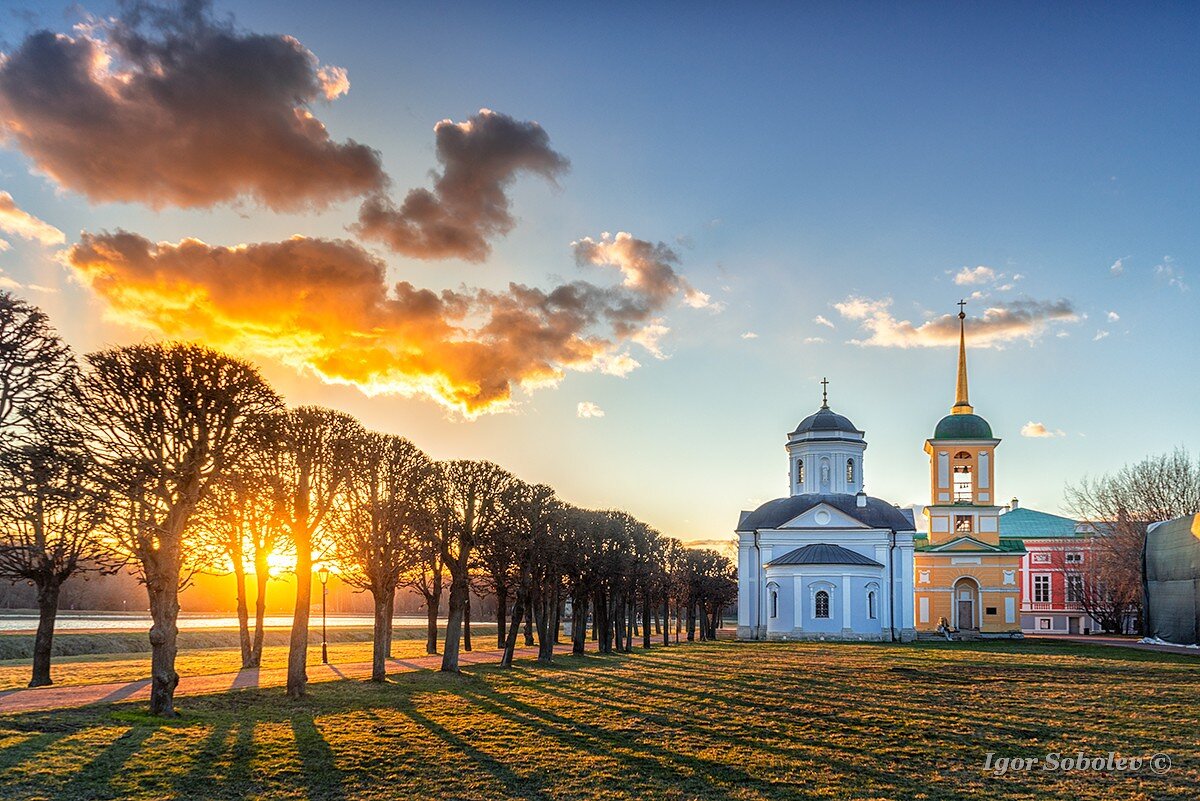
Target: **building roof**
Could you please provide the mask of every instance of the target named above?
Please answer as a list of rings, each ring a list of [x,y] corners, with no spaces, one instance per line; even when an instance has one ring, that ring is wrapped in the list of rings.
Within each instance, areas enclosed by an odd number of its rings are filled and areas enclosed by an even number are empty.
[[[1021,507],[1001,514],[999,518],[999,529],[1002,537],[1025,539],[1045,539],[1076,538],[1080,536],[1077,521],[1066,517]]]
[[[838,431],[850,433],[863,434],[849,419],[832,411],[827,405],[823,405],[820,409],[802,420],[790,436],[794,436],[805,433],[821,431]]]
[[[942,418],[937,425],[932,439],[938,440],[943,439],[953,440],[970,439],[994,439],[993,434],[989,423],[979,415],[970,413],[968,414],[951,414]]]
[[[857,507],[857,495],[834,493],[808,493],[768,501],[743,518],[738,527],[740,531],[777,528],[813,507],[823,503],[831,506],[869,527],[897,531],[913,531],[913,524],[900,509],[885,501],[874,497],[866,497],[866,507]]]
[[[940,551],[949,555],[968,553],[1025,553],[1026,549],[1021,539],[1000,537],[998,546],[992,546],[982,543],[980,548],[974,550],[958,549]],[[927,533],[918,533],[914,538],[914,550],[918,552],[937,551],[945,546],[946,542],[930,546]],[[967,535],[963,535],[963,538],[975,539]]]
[[[882,567],[882,564],[859,553],[834,544],[820,543],[815,543],[795,549],[768,562],[769,566],[790,565],[864,565]]]

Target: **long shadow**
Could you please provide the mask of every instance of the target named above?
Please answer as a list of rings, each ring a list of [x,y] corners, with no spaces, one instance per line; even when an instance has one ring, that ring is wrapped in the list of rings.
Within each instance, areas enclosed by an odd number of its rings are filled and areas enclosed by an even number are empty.
[[[297,750],[303,767],[303,776],[307,786],[306,799],[327,799],[337,801],[345,797],[343,773],[337,766],[331,748],[318,729],[312,717],[294,716],[291,721]]]
[[[181,774],[176,778],[175,787],[177,793],[185,797],[201,789],[211,791],[216,767],[226,750],[226,743],[232,728],[229,722],[219,722],[214,725],[213,730],[205,740],[193,749],[191,768],[186,774]]]
[[[6,747],[0,751],[0,774],[33,757],[67,735],[69,731],[57,730],[43,732],[32,736],[18,743]]]
[[[237,689],[258,688],[260,680],[260,667],[253,667],[251,668],[243,668],[235,675],[230,687],[230,689]]]
[[[534,801],[548,801],[551,797],[547,792],[545,783],[538,775],[520,776],[502,762],[429,718],[415,708],[410,699],[406,695],[404,702],[396,705],[397,711],[407,716],[417,725],[423,727],[441,739],[450,747],[460,751],[474,760],[504,786],[508,793],[522,799],[530,799]]]
[[[134,681],[116,689],[94,702],[96,704],[100,704],[116,702],[124,700],[146,687],[151,683],[151,679],[147,678],[140,680]]]
[[[156,731],[158,727],[139,725],[134,725],[110,744],[90,762],[75,773],[65,787],[56,796],[60,798],[120,798],[121,794],[112,787],[113,780],[146,740]]]

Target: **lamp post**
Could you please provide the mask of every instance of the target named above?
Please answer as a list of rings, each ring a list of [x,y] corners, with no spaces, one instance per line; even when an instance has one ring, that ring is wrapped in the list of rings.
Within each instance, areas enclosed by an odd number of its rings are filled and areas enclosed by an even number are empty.
[[[322,586],[322,664],[328,664],[327,640],[326,631],[327,584],[329,573],[328,567],[322,564],[318,571],[318,575]]]

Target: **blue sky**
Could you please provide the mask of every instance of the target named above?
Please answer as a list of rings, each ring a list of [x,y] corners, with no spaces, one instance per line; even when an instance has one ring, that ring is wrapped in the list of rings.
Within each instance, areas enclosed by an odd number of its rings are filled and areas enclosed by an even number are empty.
[[[291,34],[322,61],[348,70],[350,93],[312,108],[336,141],[350,138],[376,148],[397,191],[428,185],[435,161],[433,125],[444,118],[462,121],[484,107],[540,124],[572,166],[555,189],[536,176],[518,177],[509,195],[516,228],[494,239],[486,262],[420,261],[372,248],[388,264],[388,278],[438,290],[463,285],[501,289],[512,279],[542,287],[580,276],[570,244],[617,230],[674,248],[685,280],[721,305],[719,312],[676,303],[663,310],[662,360],[635,348],[640,367],[624,377],[569,370],[558,386],[518,392],[514,410],[466,420],[424,397],[368,396],[249,353],[292,402],[319,402],[351,411],[373,427],[404,433],[436,457],[491,458],[583,505],[623,507],[682,540],[728,538],[740,510],[786,492],[785,433],[819,404],[819,378],[829,376],[831,405],[867,431],[866,484],[870,493],[904,505],[923,501],[927,483],[923,440],[953,401],[954,349],[860,345],[870,333],[836,307],[851,297],[890,302],[889,319],[921,325],[976,291],[967,312],[1022,301],[1068,301],[1073,316],[970,353],[972,401],[1002,439],[997,474],[1001,493],[1047,511],[1060,511],[1064,483],[1200,439],[1198,347],[1200,128],[1200,12],[1192,4],[992,4],[524,5],[332,3],[218,3],[245,31]],[[358,202],[339,202],[320,213],[278,213],[246,200],[205,209],[150,208],[132,203],[95,203],[33,171],[30,158],[13,146],[0,150],[0,184],[24,210],[64,231],[69,246],[81,231],[130,230],[156,241],[196,237],[212,244],[346,236]],[[13,246],[0,254],[4,276],[59,291],[32,292],[79,351],[153,335],[104,318],[105,302],[71,279],[51,249],[0,232]],[[79,15],[51,2],[0,18],[3,51],[12,52],[35,26],[68,33]],[[979,284],[955,284],[954,274],[983,265],[996,276]],[[1030,421],[1062,436],[1022,437]],[[596,403],[604,417],[578,418],[581,402]],[[111,3],[83,3],[97,17],[114,13]]]

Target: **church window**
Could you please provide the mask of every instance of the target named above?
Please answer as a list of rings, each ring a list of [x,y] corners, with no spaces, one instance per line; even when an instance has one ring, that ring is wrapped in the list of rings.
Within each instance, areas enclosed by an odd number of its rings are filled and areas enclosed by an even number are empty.
[[[828,592],[821,590],[816,593],[814,605],[815,610],[814,615],[815,618],[829,618],[830,614],[829,605],[829,596]]]
[[[974,486],[973,475],[971,463],[971,453],[964,451],[960,451],[954,455],[953,477],[953,503],[972,503]]]
[[[1064,560],[1067,563],[1078,564],[1083,562],[1083,554],[1080,552],[1066,552]]]
[[[1047,574],[1033,575],[1033,600],[1037,603],[1047,603],[1051,602],[1051,577]]]
[[[846,480],[848,484],[853,484],[855,481],[855,467],[853,459],[848,459],[846,466]]]
[[[1079,574],[1072,573],[1066,575],[1065,596],[1066,601],[1072,603],[1080,603],[1083,595],[1083,577]]]
[[[955,533],[971,533],[973,530],[973,519],[971,515],[955,515]]]
[[[876,598],[876,593],[872,591],[868,593],[868,613],[870,619],[877,619]]]
[[[778,592],[772,589],[770,596],[770,617],[775,619],[778,615]]]
[[[805,480],[804,460],[797,460],[796,467],[797,483],[802,485]]]

